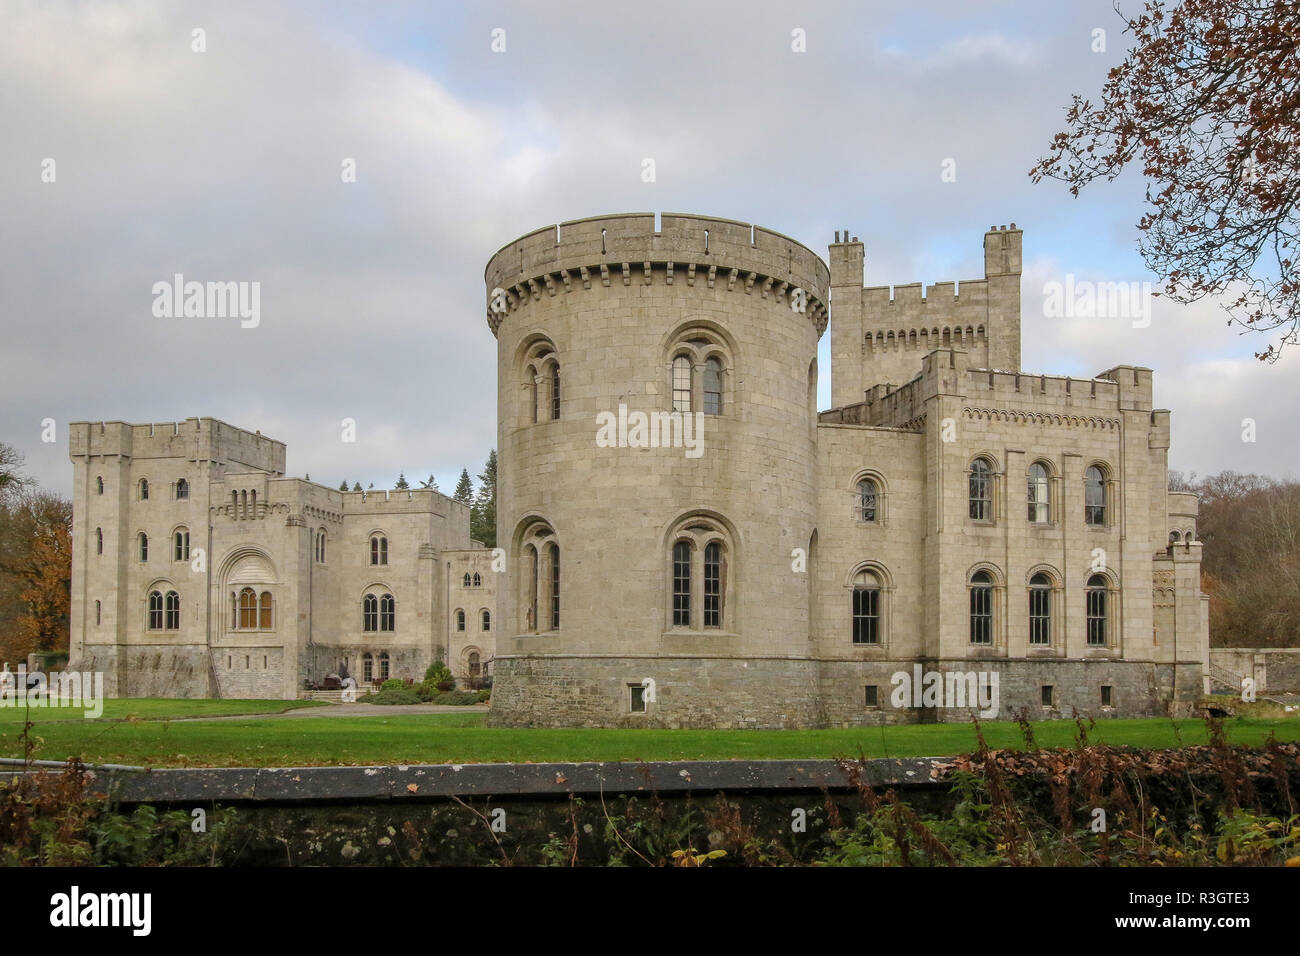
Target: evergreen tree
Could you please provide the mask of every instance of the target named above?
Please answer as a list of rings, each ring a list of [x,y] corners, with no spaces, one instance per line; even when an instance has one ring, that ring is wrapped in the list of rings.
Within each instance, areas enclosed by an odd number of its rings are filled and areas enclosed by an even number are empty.
[[[431,473],[426,481],[421,481],[421,487],[433,490],[434,491],[440,491],[435,478]]]
[[[355,482],[352,489],[355,492],[359,492],[363,490],[359,482]]]
[[[348,483],[344,479],[340,485],[338,490],[342,492],[348,492]]]
[[[399,478],[395,486],[395,490],[409,490],[409,484],[405,478],[403,473],[399,473]]]
[[[454,500],[466,505],[473,507],[474,495],[473,485],[467,469],[463,468],[453,495]]]
[[[482,542],[487,547],[492,548],[496,547],[496,497],[497,453],[492,449],[483,471],[479,476],[480,487],[471,513],[471,537]]]

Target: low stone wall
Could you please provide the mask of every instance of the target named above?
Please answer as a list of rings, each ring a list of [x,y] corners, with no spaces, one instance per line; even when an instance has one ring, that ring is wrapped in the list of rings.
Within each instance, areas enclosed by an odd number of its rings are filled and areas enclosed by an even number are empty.
[[[211,696],[207,650],[201,646],[165,647],[152,646],[88,645],[80,659],[69,662],[67,669],[104,673],[104,694],[110,697],[202,698]]]
[[[918,661],[824,661],[771,659],[659,658],[614,658],[553,657],[497,658],[489,726],[579,726],[693,728],[792,728],[969,721],[973,701],[943,700],[938,708],[905,692],[903,706],[895,706],[896,675],[902,673],[914,681]],[[1069,718],[1075,712],[1095,718],[1167,716],[1186,713],[1203,692],[1201,665],[1101,660],[1018,660],[964,659],[919,661],[920,672],[996,674],[998,693],[996,712],[985,712],[986,719],[1013,719],[1022,708],[1031,719]],[[646,713],[631,713],[631,688],[647,678],[653,678],[655,700],[646,704]],[[1052,687],[1050,706],[1043,703],[1044,687]],[[1109,704],[1103,704],[1102,687],[1110,687]],[[875,687],[874,704],[868,690]]]
[[[1254,677],[1257,693],[1300,693],[1300,648],[1279,648],[1275,647],[1253,648],[1211,647],[1210,660],[1212,665],[1239,677]]]

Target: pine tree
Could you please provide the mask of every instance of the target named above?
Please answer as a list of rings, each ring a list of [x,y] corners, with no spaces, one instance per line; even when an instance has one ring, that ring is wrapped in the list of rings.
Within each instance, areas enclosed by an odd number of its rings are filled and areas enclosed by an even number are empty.
[[[440,491],[437,484],[436,479],[431,473],[426,481],[421,481],[421,487],[433,490],[434,491]]]
[[[482,542],[487,547],[492,548],[496,547],[496,495],[497,455],[496,450],[492,448],[483,472],[478,476],[480,485],[471,516],[471,537]]]
[[[405,478],[403,473],[399,473],[399,478],[395,486],[395,490],[409,490],[409,484]]]
[[[363,490],[359,482],[355,482],[352,489],[355,492],[359,492]]]
[[[453,495],[453,499],[472,508],[474,500],[474,491],[472,481],[466,468],[463,468]]]
[[[344,479],[340,485],[338,490],[342,492],[348,492],[348,483]]]

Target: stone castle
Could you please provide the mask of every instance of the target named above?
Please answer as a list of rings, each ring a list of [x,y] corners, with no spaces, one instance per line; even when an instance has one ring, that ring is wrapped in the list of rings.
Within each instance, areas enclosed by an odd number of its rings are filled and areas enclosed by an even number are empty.
[[[206,418],[161,426],[78,422],[69,449],[75,468],[72,659],[107,672],[118,695],[288,696],[343,665],[359,678],[416,677],[440,655],[463,682],[492,673],[492,725],[806,727],[968,718],[969,708],[896,705],[897,674],[997,675],[1001,714],[1143,716],[1181,712],[1207,689],[1208,603],[1200,588],[1195,496],[1166,491],[1170,412],[1153,408],[1151,370],[1121,365],[1084,379],[1020,372],[1021,231],[1013,224],[984,234],[984,278],[953,283],[863,288],[864,244],[844,233],[830,247],[830,267],[799,242],[754,225],[695,216],[631,214],[548,225],[500,249],[486,267],[487,318],[498,353],[497,550],[470,541],[466,508],[434,492],[344,493],[284,475],[284,445]],[[817,411],[817,342],[831,323],[832,410]]]

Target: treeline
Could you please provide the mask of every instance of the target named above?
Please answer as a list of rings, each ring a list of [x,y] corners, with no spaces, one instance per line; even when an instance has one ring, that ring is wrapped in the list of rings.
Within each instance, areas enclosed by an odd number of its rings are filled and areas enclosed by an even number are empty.
[[[1198,537],[1204,544],[1202,559],[1202,588],[1210,597],[1210,645],[1220,647],[1261,647],[1300,646],[1300,482],[1228,471],[1203,477],[1170,472],[1170,491],[1190,491],[1199,495]]]
[[[8,661],[12,668],[36,651],[66,651],[68,647],[71,582],[71,547],[72,503],[58,494],[42,490],[23,474],[21,453],[0,442],[0,661]]]
[[[496,547],[496,500],[497,454],[494,448],[490,453],[483,470],[478,476],[479,484],[477,490],[467,468],[464,468],[451,497],[470,508],[470,536],[490,548]],[[427,479],[418,482],[420,487],[442,492],[432,474]],[[399,476],[393,490],[407,490],[412,487],[402,471]],[[351,485],[345,480],[339,484],[339,491],[364,491],[358,481]],[[366,490],[373,490],[375,486],[371,483]]]

